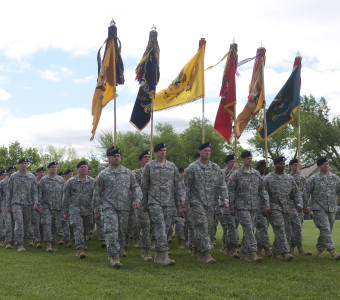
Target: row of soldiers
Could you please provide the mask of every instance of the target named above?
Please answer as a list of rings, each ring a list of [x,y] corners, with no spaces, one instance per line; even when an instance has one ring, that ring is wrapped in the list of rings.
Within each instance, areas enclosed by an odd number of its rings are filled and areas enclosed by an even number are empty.
[[[73,227],[78,258],[85,258],[86,243],[93,221],[93,212],[96,221],[102,223],[110,264],[115,268],[121,267],[120,257],[125,255],[129,218],[132,202],[138,221],[142,246],[142,258],[147,261],[152,260],[151,251],[151,240],[155,240],[155,253],[154,262],[166,265],[175,264],[174,260],[169,258],[168,238],[175,210],[179,218],[185,219],[188,243],[191,255],[196,256],[198,260],[207,263],[216,262],[211,253],[215,232],[216,215],[221,222],[223,230],[223,243],[222,252],[233,257],[239,257],[237,252],[238,238],[237,227],[240,223],[244,232],[241,247],[241,261],[248,261],[249,252],[253,261],[261,262],[262,258],[259,254],[263,247],[265,254],[274,257],[283,256],[286,261],[292,260],[291,252],[297,247],[300,254],[311,255],[302,248],[301,213],[308,213],[308,201],[311,197],[310,207],[313,212],[315,225],[320,229],[320,234],[317,245],[318,256],[322,258],[322,251],[329,250],[333,259],[340,259],[340,254],[336,253],[331,234],[336,211],[336,195],[340,193],[340,182],[337,176],[329,172],[328,158],[323,157],[318,159],[317,164],[320,171],[306,182],[297,169],[301,167],[296,161],[290,161],[292,171],[291,175],[285,174],[285,160],[282,156],[274,160],[275,171],[268,174],[263,161],[257,164],[258,171],[252,168],[252,155],[250,151],[245,151],[241,154],[242,167],[238,169],[233,155],[226,156],[226,171],[222,170],[214,163],[210,161],[211,143],[201,144],[195,156],[196,160],[182,173],[183,179],[174,163],[166,160],[166,143],[159,143],[153,148],[157,159],[150,161],[150,151],[144,151],[140,156],[141,168],[132,172],[121,165],[121,150],[113,147],[107,150],[109,164],[107,168],[103,169],[95,180],[88,175],[88,165],[86,161],[79,162],[77,166],[78,175],[70,178],[65,182],[57,173],[57,163],[53,162],[48,165],[49,173],[37,183],[34,175],[27,172],[28,160],[23,158],[19,162],[20,170],[1,181],[2,208],[5,201],[5,210],[8,214],[12,213],[15,224],[15,238],[19,251],[23,251],[32,209],[42,215],[44,238],[48,251],[52,251],[56,233],[53,224],[62,216],[64,220],[70,220]],[[268,223],[273,227],[275,239],[271,250],[268,234]]]

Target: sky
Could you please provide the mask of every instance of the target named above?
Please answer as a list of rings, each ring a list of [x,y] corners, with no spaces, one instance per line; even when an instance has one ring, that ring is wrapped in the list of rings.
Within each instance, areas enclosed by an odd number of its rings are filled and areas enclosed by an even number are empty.
[[[42,150],[51,144],[58,146],[73,146],[80,156],[97,152],[95,141],[90,143],[92,126],[91,105],[97,78],[97,52],[107,37],[107,29],[112,19],[116,22],[119,38],[122,44],[122,54],[125,70],[125,84],[118,87],[117,110],[117,131],[136,131],[129,121],[138,90],[138,84],[135,80],[135,69],[145,50],[152,25],[157,28],[160,51],[160,80],[156,90],[165,89],[196,52],[200,38],[206,38],[205,67],[216,63],[227,53],[233,38],[238,45],[238,61],[255,56],[257,47],[266,47],[265,87],[267,107],[291,74],[295,56],[299,50],[302,57],[301,84],[301,95],[312,95],[317,98],[325,97],[333,115],[340,115],[340,106],[337,102],[340,94],[340,20],[339,16],[340,2],[335,0],[316,1],[312,0],[299,1],[285,0],[231,1],[227,0],[217,1],[160,1],[76,1],[4,1],[1,5],[0,19],[0,145],[6,145],[18,140],[23,147],[36,147]],[[192,103],[154,114],[154,124],[165,122],[172,124],[177,132],[183,132],[192,118],[202,116],[202,101],[198,100]],[[219,94],[225,61],[205,73],[205,116],[213,125],[219,103]],[[236,80],[237,90],[237,113],[242,110],[247,100],[248,88],[252,76],[253,61],[237,69],[240,75]],[[97,132],[113,129],[114,123],[113,100],[104,108]],[[249,135],[244,134],[240,140],[245,146]],[[150,134],[150,125],[142,131]]]

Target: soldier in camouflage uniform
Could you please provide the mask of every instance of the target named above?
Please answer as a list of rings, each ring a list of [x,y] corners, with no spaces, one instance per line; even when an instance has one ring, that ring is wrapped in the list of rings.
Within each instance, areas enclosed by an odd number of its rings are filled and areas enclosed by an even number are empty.
[[[264,249],[265,253],[265,255],[269,257],[272,255],[271,246],[269,238],[268,231],[269,222],[267,218],[263,215],[262,210],[260,207],[257,211],[256,222],[256,231],[255,236],[257,243],[258,251],[258,255],[262,255],[262,249]],[[257,162],[256,169],[260,174],[263,178],[269,173],[269,169],[266,166],[266,162],[265,160],[261,160]]]
[[[58,169],[57,165],[58,163],[54,161],[48,164],[47,169],[48,167],[49,174],[45,176],[40,180],[39,189],[39,204],[42,208],[41,222],[43,226],[43,241],[46,242],[46,252],[51,252],[55,251],[54,245],[56,241],[57,233],[61,231],[61,225],[62,203],[63,195],[64,179],[60,176],[56,174]]]
[[[173,218],[173,222],[175,226],[175,234],[177,238],[178,242],[178,248],[181,249],[185,249],[185,234],[184,230],[185,226],[185,218],[178,216],[177,209],[174,209]],[[179,168],[178,170],[184,187],[184,175],[185,169],[183,168]]]
[[[25,157],[19,160],[19,171],[12,174],[9,180],[8,185],[7,211],[10,213],[13,212],[13,217],[15,224],[14,233],[17,245],[17,251],[21,252],[25,251],[24,244],[28,237],[28,231],[30,219],[31,208],[33,204],[36,210],[38,203],[38,193],[36,181],[34,175],[28,172],[28,161]]]
[[[63,200],[63,209],[64,217],[66,220],[70,219],[70,222],[73,228],[77,253],[76,256],[81,259],[86,258],[85,250],[88,240],[87,240],[90,230],[93,226],[93,198],[95,183],[95,181],[92,177],[88,176],[88,164],[86,160],[78,162],[77,169],[78,175],[69,178],[65,185]]]
[[[317,249],[317,256],[321,258],[322,256],[322,252],[326,250],[330,252],[332,259],[336,260],[340,260],[340,254],[335,252],[335,246],[332,240],[332,236],[331,235],[337,209],[336,196],[340,194],[340,181],[339,177],[329,171],[329,167],[328,158],[324,157],[320,157],[317,161],[317,165],[319,169],[319,172],[309,178],[303,195],[304,199],[304,207],[305,213],[308,213],[307,205],[310,195],[311,197],[311,203],[310,207],[313,212],[313,219],[314,223],[320,232],[316,247]]]
[[[107,150],[107,155],[110,165],[99,174],[95,192],[96,198],[94,199],[95,207],[95,219],[103,218],[105,236],[110,264],[114,268],[120,268],[122,265],[118,257],[123,255],[125,242],[125,238],[127,231],[129,212],[131,200],[131,194],[135,208],[140,208],[141,195],[141,191],[132,172],[121,165],[121,150],[113,147]],[[99,207],[101,207],[101,212],[99,211]]]
[[[175,263],[175,261],[168,258],[168,252],[167,234],[168,234],[171,223],[174,206],[180,211],[180,201],[183,206],[184,204],[184,187],[177,168],[174,163],[166,160],[166,143],[161,143],[154,146],[154,151],[156,155],[156,159],[149,162],[145,165],[143,176],[143,193],[142,206],[144,211],[148,210],[152,221],[154,225],[154,233],[156,241],[155,248],[155,255],[154,262],[166,265],[171,265]]]
[[[302,245],[302,227],[304,216],[304,212],[298,212],[295,208],[293,199],[291,200],[290,211],[290,225],[288,229],[288,240],[290,243],[290,253],[293,254],[294,252],[294,248],[297,247],[299,255],[312,255],[312,251],[305,251]],[[291,172],[289,175],[293,177],[299,189],[299,192],[302,194],[306,184],[306,179],[301,174],[302,166],[298,162],[297,158],[290,160],[289,165]]]
[[[196,251],[198,260],[207,263],[212,263],[216,262],[214,258],[212,258],[211,254],[210,233],[214,225],[214,214],[215,208],[219,200],[225,207],[229,207],[228,195],[228,191],[224,176],[225,174],[216,164],[210,161],[211,147],[211,142],[199,145],[200,159],[189,165],[185,174],[186,199],[185,203],[190,206],[190,211],[191,212],[196,234],[195,241]]]
[[[259,172],[253,169],[252,168],[252,153],[249,151],[245,151],[241,153],[242,163],[243,163],[242,167],[233,172],[229,179],[228,185],[230,198],[230,214],[233,216],[237,215],[243,230],[243,237],[241,247],[241,255],[240,259],[243,261],[249,261],[246,254],[251,253],[251,260],[257,262],[261,262],[263,259],[257,256],[257,243],[254,234],[257,210],[259,209],[260,204],[268,210],[269,208],[267,195],[263,188],[263,180]]]
[[[15,172],[16,172],[16,168],[13,164],[7,168],[7,177],[1,180],[0,185],[0,191],[1,211],[4,222],[4,229],[6,249],[13,249],[13,236],[14,222],[13,218],[12,213],[8,212],[6,208],[7,204],[8,192],[8,182],[11,175]]]
[[[2,247],[6,244],[4,244],[5,236],[5,224],[4,219],[1,208],[1,185],[0,187],[0,247]],[[7,177],[7,170],[5,169],[0,171],[0,181]]]
[[[268,191],[270,203],[270,209],[269,220],[272,226],[275,238],[272,249],[272,253],[273,258],[277,258],[283,255],[285,261],[290,261],[294,258],[290,253],[286,234],[288,225],[290,221],[290,209],[291,201],[294,201],[294,205],[297,211],[302,212],[302,198],[294,179],[289,175],[284,173],[285,167],[285,157],[277,157],[274,161],[275,171],[265,176],[264,181],[265,189]]]

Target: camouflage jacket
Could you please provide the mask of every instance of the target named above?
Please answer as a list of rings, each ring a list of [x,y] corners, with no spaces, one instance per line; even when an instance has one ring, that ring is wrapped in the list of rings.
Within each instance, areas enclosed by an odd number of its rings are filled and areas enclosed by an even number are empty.
[[[295,207],[300,206],[302,207],[302,199],[301,194],[295,181],[293,177],[285,173],[281,176],[274,172],[270,172],[267,176],[264,177],[264,186],[269,195],[270,205],[270,210],[277,210],[281,211],[285,213],[290,213],[290,204],[291,198],[294,203]]]
[[[176,206],[179,210],[179,202],[185,199],[185,190],[177,168],[175,164],[171,162],[166,160],[165,163],[160,163],[154,160],[147,163],[144,168],[143,179],[143,194],[142,205],[145,206],[148,204],[157,203],[163,206]]]
[[[241,167],[233,172],[229,179],[228,186],[230,198],[230,210],[256,210],[269,204],[269,201],[267,193],[264,189],[263,183],[263,179],[259,172],[254,169],[250,169],[250,171],[246,171],[245,169]]]
[[[197,160],[189,165],[185,174],[186,201],[186,205],[191,206],[196,204],[202,204],[206,206],[217,206],[219,198],[221,203],[221,204],[228,201],[228,190],[227,186],[225,182],[225,175],[224,171],[220,169],[218,165],[210,161],[206,165],[202,164],[200,160]]]
[[[141,202],[141,190],[139,186],[136,181],[135,177],[131,171],[125,167],[121,166],[119,169],[115,169],[109,166],[99,174],[98,179],[96,185],[95,197],[94,202],[95,213],[99,213],[99,207],[101,206],[103,212],[107,208],[111,208],[113,207],[117,210],[127,211],[130,210],[131,204],[131,197],[133,202]]]
[[[6,207],[7,203],[8,191],[8,181],[9,177],[8,176],[4,178],[0,181],[0,206],[2,209]]]
[[[64,214],[70,214],[70,212],[73,208],[80,209],[82,215],[89,215],[93,214],[93,209],[92,200],[94,192],[95,181],[92,177],[88,176],[84,178],[79,178],[79,174],[70,178],[65,182],[65,186],[63,196],[63,208]]]
[[[38,184],[39,198],[39,203],[43,208],[47,208],[53,210],[62,210],[63,193],[63,189],[65,181],[62,177],[58,175],[53,178],[48,175],[43,176]]]
[[[303,195],[304,208],[307,209],[308,200],[311,195],[311,204],[310,206],[312,210],[322,210],[328,212],[336,212],[337,210],[336,196],[340,194],[340,180],[338,176],[330,172],[326,175],[324,175],[319,172],[310,177],[307,182]]]
[[[12,206],[13,204],[28,205],[33,205],[34,203],[38,203],[38,191],[36,182],[34,174],[28,172],[22,175],[19,171],[12,174],[8,182],[8,191],[7,206]]]

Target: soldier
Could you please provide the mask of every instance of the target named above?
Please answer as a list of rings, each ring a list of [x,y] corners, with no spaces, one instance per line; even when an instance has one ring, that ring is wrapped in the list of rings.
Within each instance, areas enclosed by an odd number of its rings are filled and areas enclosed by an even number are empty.
[[[270,209],[269,220],[273,229],[275,238],[272,249],[272,257],[277,258],[282,254],[285,261],[290,261],[294,258],[290,253],[288,245],[286,231],[287,233],[287,227],[290,221],[290,204],[292,200],[298,213],[302,211],[302,199],[294,179],[289,175],[284,173],[285,167],[285,157],[277,157],[274,160],[275,171],[265,176],[264,181],[265,189],[268,191],[270,203]]]
[[[186,205],[190,205],[190,213],[192,216],[196,234],[195,243],[198,260],[207,263],[215,263],[216,261],[211,255],[210,232],[212,231],[214,220],[214,211],[219,198],[221,203],[226,207],[229,207],[228,194],[228,190],[225,182],[224,173],[216,164],[210,161],[211,147],[211,143],[204,143],[199,146],[200,159],[194,162],[189,165],[185,174],[186,200]]]
[[[13,217],[15,224],[14,232],[17,245],[17,251],[21,252],[25,251],[24,244],[28,237],[28,229],[30,221],[30,216],[32,204],[36,210],[38,203],[38,193],[36,181],[34,175],[28,172],[28,161],[25,157],[19,160],[19,171],[11,175],[9,179],[8,186],[7,210],[9,213],[13,212]]]
[[[5,236],[5,227],[4,218],[1,209],[1,204],[0,206],[0,247],[2,247],[6,244],[4,244]],[[0,181],[7,177],[7,170],[5,169],[0,171]],[[1,186],[0,188],[0,205],[1,203]]]
[[[262,257],[257,257],[257,243],[254,234],[254,230],[256,219],[257,210],[259,209],[261,200],[261,205],[266,206],[267,211],[269,209],[267,196],[263,189],[263,181],[261,176],[258,171],[252,169],[252,153],[249,151],[244,151],[241,153],[242,163],[242,167],[233,172],[229,179],[229,184],[228,184],[230,199],[230,214],[233,216],[237,215],[238,218],[243,230],[243,237],[241,247],[241,255],[240,259],[243,261],[249,261],[246,254],[251,253],[251,260],[257,262],[262,262]]]
[[[63,245],[65,241],[67,249],[68,248],[70,248],[74,245],[72,245],[71,236],[74,236],[71,233],[70,221],[69,220],[65,220],[64,215],[62,212],[61,217],[61,224],[62,234],[62,239],[60,235],[58,244]],[[75,175],[72,168],[68,168],[64,173],[66,177],[65,182],[66,182]],[[66,185],[64,185],[64,190],[65,192]]]
[[[131,193],[135,208],[140,208],[141,191],[132,172],[121,165],[121,150],[113,147],[108,149],[106,154],[110,165],[98,175],[98,179],[96,187],[95,210],[95,219],[103,218],[106,244],[110,263],[113,268],[120,268],[122,265],[118,257],[123,255],[125,240],[125,236],[127,232],[128,221],[131,198]],[[101,212],[99,211],[99,207],[101,207]]]
[[[340,194],[340,181],[339,177],[329,171],[329,163],[327,157],[321,157],[317,159],[317,165],[319,169],[319,172],[310,177],[308,181],[303,195],[304,199],[303,204],[305,213],[309,213],[307,206],[310,195],[311,197],[311,204],[310,206],[313,212],[313,219],[314,223],[320,232],[316,247],[317,249],[317,256],[322,259],[322,252],[326,250],[330,252],[332,259],[336,260],[340,260],[340,254],[335,252],[335,246],[332,240],[332,236],[331,235],[337,209],[336,196]]]
[[[8,249],[13,249],[13,232],[14,224],[12,213],[7,212],[6,205],[7,205],[8,189],[8,182],[11,175],[15,172],[16,172],[16,168],[13,164],[7,168],[7,177],[1,180],[0,185],[0,192],[1,212],[4,223],[4,241],[6,245],[5,248]]]
[[[290,253],[293,254],[294,252],[294,248],[297,247],[299,255],[312,255],[312,251],[305,251],[302,245],[302,225],[304,217],[304,212],[299,212],[295,209],[293,200],[291,200],[290,211],[290,224],[288,232],[289,232],[288,237],[289,242],[290,240]],[[298,159],[294,159],[290,160],[289,165],[291,172],[289,175],[293,177],[299,189],[299,192],[302,194],[306,184],[306,179],[301,174],[302,165],[298,163]]]
[[[63,200],[63,211],[65,220],[70,220],[71,225],[73,226],[76,248],[77,252],[76,256],[81,259],[87,258],[86,257],[85,251],[88,240],[87,239],[90,230],[93,226],[93,202],[92,202],[95,184],[95,180],[88,175],[88,162],[85,159],[77,164],[77,169],[78,175],[69,178],[65,185]]]
[[[63,194],[64,180],[61,176],[57,175],[58,165],[59,164],[55,161],[49,163],[47,167],[49,172],[49,174],[45,176],[40,180],[39,191],[39,201],[42,208],[42,220],[41,220],[43,227],[43,241],[46,242],[46,252],[51,252],[55,251],[54,245],[55,245],[57,235],[61,230],[61,224],[62,204]]]
[[[148,210],[152,221],[154,225],[155,245],[155,255],[154,262],[165,265],[169,265],[176,264],[174,260],[169,259],[167,237],[171,224],[172,214],[175,206],[180,211],[180,201],[183,206],[184,204],[184,187],[179,175],[178,170],[174,163],[166,160],[166,143],[161,143],[154,146],[154,151],[156,155],[156,159],[149,162],[145,165],[143,176],[143,193],[142,206],[144,211]]]
[[[264,249],[265,253],[265,255],[269,257],[272,255],[271,246],[268,233],[269,222],[267,218],[263,215],[262,210],[260,207],[257,211],[256,222],[256,231],[255,236],[257,243],[258,251],[258,255],[262,255],[262,249]],[[263,179],[269,172],[268,166],[267,168],[266,166],[266,162],[265,160],[261,160],[257,162],[256,169],[260,174]]]

